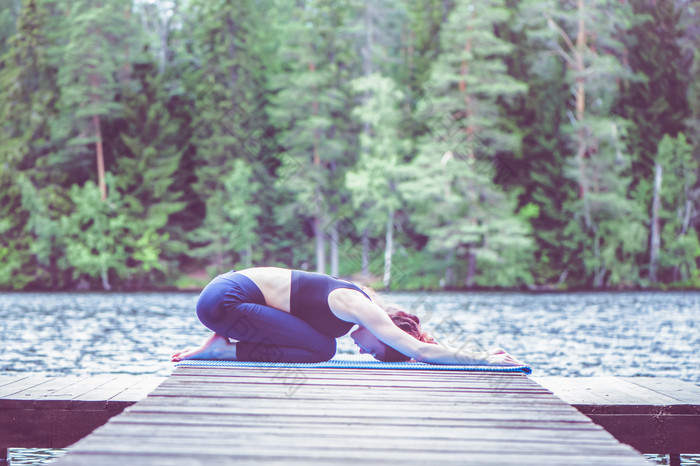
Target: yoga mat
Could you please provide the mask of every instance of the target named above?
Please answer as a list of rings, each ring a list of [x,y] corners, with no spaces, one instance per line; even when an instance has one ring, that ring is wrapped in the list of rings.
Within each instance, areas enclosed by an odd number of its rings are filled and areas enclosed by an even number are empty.
[[[522,372],[529,375],[532,371],[531,366],[498,366],[476,365],[450,365],[430,364],[418,362],[383,362],[354,355],[336,355],[333,359],[324,362],[314,363],[293,363],[271,362],[237,361],[211,360],[186,360],[175,363],[176,367],[188,366],[211,367],[258,367],[281,368],[342,368],[365,369],[396,369],[429,370],[468,371],[493,372]]]

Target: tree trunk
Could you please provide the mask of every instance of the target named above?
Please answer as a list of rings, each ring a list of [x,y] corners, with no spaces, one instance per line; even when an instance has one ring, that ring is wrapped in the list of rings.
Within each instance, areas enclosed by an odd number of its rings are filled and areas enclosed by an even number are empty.
[[[365,16],[364,20],[365,24],[365,46],[362,51],[362,61],[363,73],[365,77],[369,76],[373,71],[372,61],[373,43],[373,15],[372,6],[375,0],[365,0]]]
[[[584,15],[584,4],[583,0],[578,0],[578,31],[574,55],[576,64],[575,68],[578,75],[576,78],[576,112],[578,145],[576,157],[579,169],[580,180],[579,185],[580,191],[579,195],[583,202],[584,214],[584,220],[587,227],[591,228],[591,219],[588,195],[588,185],[586,169],[584,157],[585,157],[587,150],[586,132],[584,127],[585,105],[585,81],[583,74],[585,69],[584,60],[584,54],[587,42]]]
[[[370,272],[369,269],[369,255],[370,241],[368,228],[364,228],[362,234],[362,273],[363,277],[369,277]]]
[[[245,256],[246,256],[245,263],[248,268],[252,267],[252,254],[253,252],[252,247],[252,243],[251,245],[250,243],[246,245]]]
[[[317,192],[317,196],[316,205],[317,213],[314,219],[314,232],[316,244],[316,257],[317,265],[316,269],[318,273],[325,273],[325,238],[323,230],[323,223],[322,202],[320,203],[321,193]],[[321,164],[319,149],[320,139],[320,134],[318,129],[314,129],[313,162],[315,170],[320,170]],[[318,101],[312,101],[312,115],[318,115],[319,109]],[[310,62],[307,67],[311,73],[315,73],[316,69],[314,62]]]
[[[323,223],[322,221],[321,214],[317,214],[314,220],[314,232],[316,244],[316,256],[317,266],[316,271],[319,273],[325,273],[325,238],[324,233],[322,227]]]
[[[107,193],[105,178],[105,171],[102,140],[99,115],[93,115],[93,120],[94,132],[96,139],[95,143],[97,164],[98,183],[102,201],[106,201]]]
[[[593,286],[595,288],[601,288],[604,284],[604,278],[606,271],[605,266],[601,263],[600,250],[600,245],[601,239],[596,229],[594,240],[595,268]]]
[[[458,85],[460,93],[463,96],[465,105],[465,117],[468,123],[466,128],[467,138],[466,153],[461,155],[466,156],[469,161],[474,160],[474,140],[475,128],[471,119],[474,115],[474,107],[472,97],[467,91],[466,79],[469,74],[469,64],[465,58],[461,63],[460,72],[461,78]],[[472,42],[471,37],[465,42],[464,50],[466,55],[470,54],[472,50]],[[467,27],[467,31],[472,31],[473,27],[471,23]],[[474,18],[476,14],[472,13],[472,18]]]
[[[651,218],[650,260],[649,267],[649,279],[652,284],[657,283],[658,255],[660,247],[660,220],[659,215],[660,211],[662,182],[663,174],[663,167],[659,162],[655,162],[655,168],[654,187],[653,196]]]
[[[472,288],[474,284],[474,281],[476,273],[476,256],[470,246],[468,256],[468,267],[467,274],[465,280],[465,286],[468,288]]]
[[[110,291],[111,289],[111,285],[109,284],[108,277],[108,269],[104,266],[101,271],[101,277],[103,289],[106,291]]]
[[[331,275],[337,277],[339,274],[339,262],[338,245],[339,239],[338,235],[337,222],[334,220],[331,226],[330,250],[331,258],[330,256]]]
[[[447,253],[446,259],[447,267],[446,266],[443,288],[451,286],[454,282],[454,269],[453,265],[454,255],[454,249],[449,249]]]
[[[384,265],[383,283],[385,287],[389,287],[391,283],[392,256],[393,254],[393,238],[394,216],[394,212],[393,208],[389,208],[387,217],[386,238],[385,244]]]

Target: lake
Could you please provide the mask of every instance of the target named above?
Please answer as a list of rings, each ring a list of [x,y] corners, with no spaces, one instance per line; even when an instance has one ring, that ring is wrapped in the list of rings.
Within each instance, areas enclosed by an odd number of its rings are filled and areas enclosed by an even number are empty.
[[[535,375],[591,376],[647,376],[670,377],[700,384],[700,331],[700,292],[608,292],[540,294],[476,292],[472,293],[412,292],[385,294],[385,300],[399,304],[420,317],[426,329],[431,331],[438,341],[453,347],[502,347],[531,365]],[[193,311],[198,293],[0,293],[0,327],[4,349],[0,362],[0,374],[41,373],[48,375],[147,374],[166,376],[172,371],[169,354],[177,348],[199,344],[209,333],[196,319]],[[63,451],[11,449],[11,465],[45,465]],[[350,338],[346,336],[338,340],[338,353],[353,353],[356,349]],[[700,455],[683,456],[683,464],[700,465]],[[663,457],[649,456],[651,464],[666,464]]]

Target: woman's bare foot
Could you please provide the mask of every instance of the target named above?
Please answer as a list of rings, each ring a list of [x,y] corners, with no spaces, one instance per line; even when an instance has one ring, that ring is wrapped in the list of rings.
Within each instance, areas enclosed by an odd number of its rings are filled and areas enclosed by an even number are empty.
[[[215,333],[211,336],[198,348],[188,348],[175,352],[171,356],[171,361],[176,362],[189,359],[211,359],[236,360],[236,347],[235,343],[231,343],[227,337]]]

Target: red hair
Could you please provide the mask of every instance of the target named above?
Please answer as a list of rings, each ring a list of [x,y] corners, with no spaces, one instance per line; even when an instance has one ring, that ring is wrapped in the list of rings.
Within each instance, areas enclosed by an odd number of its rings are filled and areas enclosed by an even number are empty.
[[[422,331],[421,327],[420,320],[417,316],[406,312],[394,306],[387,306],[385,310],[395,325],[416,339],[423,342],[433,344],[437,344],[431,336],[426,332]],[[403,362],[408,361],[412,358],[401,353],[392,347],[385,345],[386,349],[383,356],[377,359],[387,362]]]

